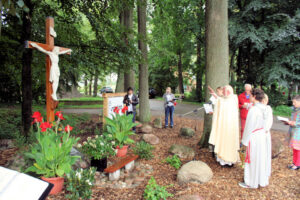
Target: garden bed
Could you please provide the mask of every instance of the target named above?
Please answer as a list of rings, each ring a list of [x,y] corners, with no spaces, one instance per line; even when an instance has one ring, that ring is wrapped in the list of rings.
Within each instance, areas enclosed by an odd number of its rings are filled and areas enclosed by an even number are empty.
[[[287,165],[292,161],[292,152],[286,145],[283,152],[276,158],[272,160],[272,175],[270,180],[270,184],[268,187],[255,190],[247,189],[243,189],[238,186],[238,182],[243,181],[243,170],[238,164],[231,168],[222,168],[212,157],[208,149],[199,149],[197,144],[201,136],[202,124],[199,120],[179,118],[175,118],[175,127],[172,129],[158,129],[154,128],[152,133],[159,137],[160,143],[155,146],[154,155],[156,156],[151,160],[138,159],[138,163],[151,165],[154,171],[150,174],[157,180],[158,184],[165,185],[173,185],[166,189],[175,196],[167,199],[177,199],[181,196],[187,194],[196,194],[206,199],[295,199],[300,199],[300,181],[299,179],[300,171],[292,171],[287,169]],[[214,174],[213,178],[207,183],[201,185],[195,184],[179,185],[177,182],[177,170],[168,164],[162,162],[165,158],[169,156],[168,149],[173,144],[180,144],[192,147],[196,151],[195,160],[200,160],[208,164],[211,168]],[[106,200],[137,200],[142,199],[143,193],[149,178],[146,178],[140,185],[134,188],[126,189],[115,189],[95,186],[93,190],[93,199]],[[179,131],[182,126],[190,127],[197,130],[194,137],[190,139],[179,137]],[[13,156],[13,149],[0,152],[0,158],[5,160],[9,156]],[[284,133],[272,131],[272,136],[278,140],[284,141]],[[64,191],[58,195],[49,197],[48,200],[60,200],[65,199]],[[133,137],[137,141],[141,140],[140,134]],[[190,160],[182,160],[183,164]],[[82,137],[84,134],[80,134]]]

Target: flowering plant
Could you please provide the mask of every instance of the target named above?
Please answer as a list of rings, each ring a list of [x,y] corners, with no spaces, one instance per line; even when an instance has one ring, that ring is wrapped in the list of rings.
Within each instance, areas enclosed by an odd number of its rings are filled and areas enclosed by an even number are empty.
[[[91,168],[89,169],[84,169],[86,170],[80,169],[75,170],[77,171],[69,171],[71,172],[66,175],[67,180],[66,187],[66,198],[69,199],[75,200],[84,199],[90,199],[92,194],[92,190],[91,190],[94,184],[95,178],[95,173],[96,169],[95,168]]]
[[[95,138],[88,137],[87,139],[88,140],[82,143],[84,144],[78,144],[77,146],[83,153],[96,160],[100,160],[101,159],[106,158],[112,155],[115,155],[115,150],[114,152],[113,146],[115,143],[112,139],[112,135],[108,134],[104,135],[102,135],[100,136],[96,135]]]
[[[124,144],[129,144],[134,143],[134,140],[133,140],[129,138],[130,135],[134,135],[134,133],[131,129],[135,126],[139,125],[138,124],[132,122],[133,116],[134,115],[127,115],[124,113],[128,110],[128,106],[124,106],[121,110],[116,106],[114,109],[115,116],[114,114],[111,119],[107,117],[105,119],[107,126],[107,132],[112,135],[116,143],[115,145],[120,147],[121,149]],[[120,110],[122,113],[121,115]]]
[[[60,116],[55,123],[43,122],[43,118],[39,112],[35,112],[32,117],[33,117],[33,123],[35,123],[37,127],[36,138],[37,142],[31,146],[30,151],[25,153],[25,156],[29,159],[33,160],[34,164],[28,168],[27,168],[25,172],[33,172],[42,175],[47,178],[57,176],[62,177],[66,173],[68,173],[71,169],[71,167],[76,161],[79,157],[77,156],[71,156],[70,153],[73,145],[76,144],[79,138],[70,137],[70,132],[73,127],[67,126],[67,130],[58,130],[60,122],[63,118],[62,114],[60,112]]]

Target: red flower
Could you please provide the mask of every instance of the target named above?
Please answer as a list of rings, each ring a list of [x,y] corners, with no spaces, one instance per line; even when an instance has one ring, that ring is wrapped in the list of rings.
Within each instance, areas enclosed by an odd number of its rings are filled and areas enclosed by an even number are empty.
[[[283,92],[281,93],[284,95],[287,93]]]
[[[41,117],[34,118],[33,123],[32,121],[32,125],[34,123],[41,123],[43,121],[43,117],[39,116]]]
[[[63,117],[62,111],[58,111],[55,113],[56,117],[57,115],[59,119],[64,120],[66,119]]]
[[[69,132],[73,130],[73,129],[74,128],[69,125],[68,124],[65,128],[65,132]]]
[[[174,102],[174,106],[178,105],[177,104],[177,102]]]
[[[41,127],[41,132],[45,132],[47,129],[52,127],[52,125],[48,122],[43,122],[42,124],[41,122],[40,129]]]
[[[128,107],[126,106],[124,106],[121,111],[123,112],[121,113],[125,113],[128,109]]]
[[[41,113],[37,111],[33,113],[32,118],[37,119],[37,118],[41,118]]]
[[[115,107],[113,111],[114,112],[118,114],[119,114],[120,109],[119,111],[118,107]]]

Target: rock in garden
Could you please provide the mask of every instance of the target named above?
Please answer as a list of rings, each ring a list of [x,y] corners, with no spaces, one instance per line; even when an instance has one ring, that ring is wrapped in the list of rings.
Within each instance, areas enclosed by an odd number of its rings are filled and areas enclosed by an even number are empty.
[[[193,159],[195,155],[195,153],[193,149],[187,146],[175,144],[174,144],[170,147],[169,152],[176,155],[181,158],[186,159]]]
[[[184,195],[182,196],[181,196],[177,199],[180,200],[203,200],[203,198],[198,195]]]
[[[90,165],[90,160],[75,148],[73,147],[71,150],[70,155],[73,156],[80,156],[80,157],[73,166],[72,166],[74,170],[79,168],[83,168],[84,169],[89,167]]]
[[[155,119],[154,119],[153,123],[155,128],[162,128],[162,122],[161,118],[157,118]]]
[[[196,132],[192,129],[187,127],[184,127],[180,129],[180,135],[186,137],[193,137],[195,133]]]
[[[152,131],[152,127],[148,124],[144,124],[141,128],[141,132],[144,133],[151,133]]]
[[[276,158],[277,156],[283,152],[284,148],[284,147],[281,141],[277,138],[276,137],[272,137],[272,158]]]
[[[183,184],[192,182],[201,183],[201,184],[204,183],[208,182],[213,177],[213,173],[210,167],[205,163],[201,161],[190,161],[182,166],[177,175],[177,180],[179,184]]]
[[[142,137],[144,141],[152,145],[155,145],[159,143],[159,138],[153,134],[144,134]]]
[[[0,142],[0,150],[14,148],[15,146],[12,139],[1,139]]]

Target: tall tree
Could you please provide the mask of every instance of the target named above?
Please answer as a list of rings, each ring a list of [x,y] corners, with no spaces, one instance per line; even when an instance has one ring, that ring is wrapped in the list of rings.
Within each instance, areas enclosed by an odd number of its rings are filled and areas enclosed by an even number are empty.
[[[206,1],[206,50],[205,54],[206,60],[206,86],[211,86],[212,88],[216,88],[219,86],[223,86],[229,84],[229,52],[228,29],[228,4],[227,0],[225,1],[214,0]],[[200,147],[208,147],[208,142],[210,134],[212,118],[211,115],[206,115],[204,123],[204,130],[200,142]],[[206,101],[209,101],[210,95],[206,89]]]
[[[93,88],[93,97],[97,97],[98,87],[98,80],[99,72],[97,68],[95,71],[94,83]]]
[[[24,49],[23,51],[22,60],[22,131],[25,136],[28,136],[31,124],[32,106],[32,77],[31,70],[32,54],[32,50],[28,49]],[[33,4],[30,0],[25,0],[24,2],[27,7],[29,8],[29,12],[23,12],[22,21],[22,30],[21,41],[23,45],[26,40],[31,40],[31,36],[32,24],[31,25],[32,18],[32,14],[34,5]]]
[[[148,72],[147,39],[146,21],[147,17],[146,14],[147,4],[147,0],[138,0],[138,6],[137,10],[138,18],[138,35],[139,33],[138,47],[141,52],[142,56],[141,62],[139,64],[139,97],[140,101],[139,112],[139,119],[142,123],[149,122],[150,120],[150,115],[149,94],[148,76]]]

